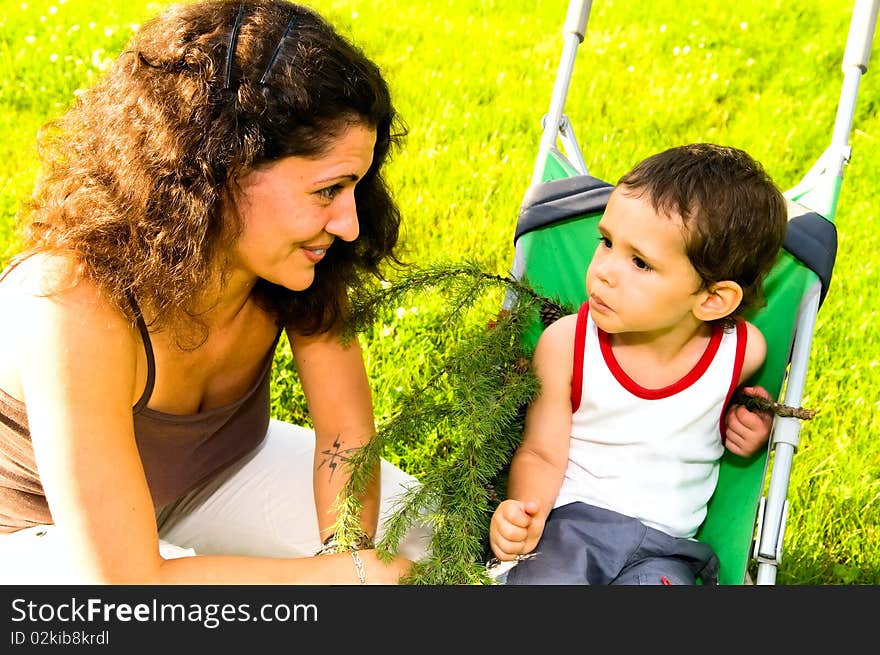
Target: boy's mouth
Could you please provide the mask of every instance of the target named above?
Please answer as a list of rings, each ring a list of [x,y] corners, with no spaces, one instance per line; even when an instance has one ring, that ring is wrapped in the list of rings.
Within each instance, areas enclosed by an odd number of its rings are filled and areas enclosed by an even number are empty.
[[[589,298],[590,305],[590,309],[600,313],[607,313],[612,311],[611,307],[603,302],[602,298],[595,294],[591,294]]]

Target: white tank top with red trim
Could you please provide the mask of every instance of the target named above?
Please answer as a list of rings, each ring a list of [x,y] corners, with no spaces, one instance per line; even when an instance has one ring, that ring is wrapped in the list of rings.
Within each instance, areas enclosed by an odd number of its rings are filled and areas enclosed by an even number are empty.
[[[700,361],[681,380],[661,389],[642,388],[624,372],[614,358],[607,333],[599,330],[588,313],[588,303],[584,303],[578,314],[572,386],[572,426],[568,466],[555,506],[581,501],[639,519],[647,525],[677,537],[692,538],[705,518],[707,504],[717,484],[719,461],[722,455],[723,410],[737,385],[741,373],[746,341],[746,325],[742,320],[730,332],[716,328]]]

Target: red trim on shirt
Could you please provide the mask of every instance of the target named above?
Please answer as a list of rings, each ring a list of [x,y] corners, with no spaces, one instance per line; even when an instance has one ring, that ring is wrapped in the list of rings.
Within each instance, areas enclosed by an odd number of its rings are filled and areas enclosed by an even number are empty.
[[[583,375],[583,366],[585,350],[587,319],[589,308],[589,302],[585,301],[579,308],[577,319],[575,336],[571,391],[571,398],[572,412],[574,413],[579,407],[582,395]]]
[[[600,346],[605,362],[612,374],[622,387],[637,397],[650,400],[655,400],[669,397],[684,390],[696,382],[709,367],[720,345],[723,333],[721,327],[716,324],[713,328],[709,343],[700,359],[691,370],[679,380],[665,387],[657,389],[649,389],[638,384],[624,371],[614,356],[610,341],[610,335],[597,327]]]
[[[744,363],[744,358],[747,342],[747,327],[745,322],[742,318],[738,318],[736,326],[737,337],[737,341],[733,372],[731,382],[721,410],[721,414],[719,418],[719,429],[721,434],[722,444],[726,438],[725,431],[725,415],[728,404],[735,390],[738,386]]]

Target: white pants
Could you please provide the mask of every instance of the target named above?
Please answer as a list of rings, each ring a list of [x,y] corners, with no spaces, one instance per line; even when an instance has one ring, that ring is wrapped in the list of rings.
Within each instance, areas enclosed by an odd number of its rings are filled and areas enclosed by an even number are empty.
[[[200,554],[219,554],[276,557],[312,556],[321,547],[312,483],[313,458],[315,443],[314,431],[272,419],[264,441],[255,451],[208,482],[160,511],[157,518],[160,540],[160,552],[165,559]],[[64,552],[62,536],[54,525],[37,526],[0,536],[0,584],[63,584],[77,582],[69,576],[72,567]],[[384,522],[396,511],[399,494],[418,481],[387,461],[381,460],[381,501],[377,541],[384,533]],[[415,524],[400,542],[398,553],[414,562],[426,556],[431,535],[428,524]]]

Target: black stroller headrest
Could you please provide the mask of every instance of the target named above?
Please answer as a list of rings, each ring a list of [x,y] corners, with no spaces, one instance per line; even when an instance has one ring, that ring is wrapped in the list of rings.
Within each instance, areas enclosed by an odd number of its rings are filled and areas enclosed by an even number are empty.
[[[526,232],[569,218],[603,211],[613,189],[613,185],[588,175],[579,175],[534,185],[527,190],[522,203],[514,237],[514,243]]]
[[[820,307],[829,288],[837,251],[837,235],[836,226],[819,213],[811,211],[791,201],[788,206],[789,212],[789,221],[783,247],[817,275],[821,282]]]

